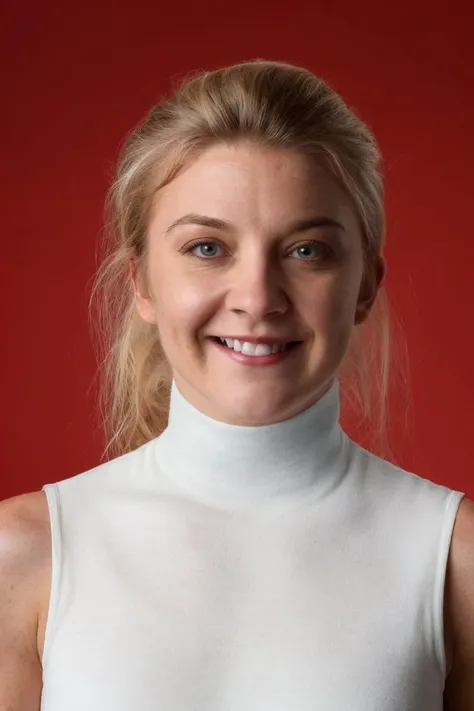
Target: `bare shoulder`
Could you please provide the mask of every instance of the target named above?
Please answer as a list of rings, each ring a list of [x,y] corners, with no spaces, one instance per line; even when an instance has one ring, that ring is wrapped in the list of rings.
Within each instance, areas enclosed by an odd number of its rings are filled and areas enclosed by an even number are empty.
[[[452,662],[445,689],[445,709],[460,711],[474,711],[474,501],[464,497],[460,503],[454,527],[446,575],[446,608],[449,631],[452,642]]]
[[[0,502],[0,593],[2,600],[2,608],[19,604],[21,600],[28,598],[29,609],[33,610],[35,598],[40,604],[50,576],[51,562],[51,537],[48,506],[44,492],[39,491],[17,496]]]
[[[0,501],[0,522],[3,535],[12,528],[16,529],[19,534],[25,529],[30,530],[32,525],[34,529],[49,528],[49,521],[48,508],[45,495],[43,491],[36,491],[29,493],[17,496]]]
[[[41,660],[38,646],[50,578],[51,552],[49,515],[45,494],[40,491],[0,501],[0,708],[29,711],[38,709],[41,692]]]
[[[45,494],[41,492],[33,492],[5,500],[0,503],[0,566],[3,581],[5,575],[32,573],[40,568],[50,555],[50,529],[48,508]]]

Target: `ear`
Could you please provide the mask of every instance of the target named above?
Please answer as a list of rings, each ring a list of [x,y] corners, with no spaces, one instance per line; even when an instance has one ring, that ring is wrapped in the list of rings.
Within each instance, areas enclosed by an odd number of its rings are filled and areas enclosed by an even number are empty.
[[[363,278],[359,294],[358,302],[356,308],[354,325],[360,325],[368,318],[380,288],[385,282],[387,271],[387,264],[385,258],[378,254],[375,264],[367,271]]]
[[[147,290],[144,288],[143,279],[140,274],[135,258],[131,256],[129,266],[130,275],[134,285],[135,295],[135,301],[138,315],[147,323],[156,324],[156,318],[153,306],[152,301],[148,295]]]

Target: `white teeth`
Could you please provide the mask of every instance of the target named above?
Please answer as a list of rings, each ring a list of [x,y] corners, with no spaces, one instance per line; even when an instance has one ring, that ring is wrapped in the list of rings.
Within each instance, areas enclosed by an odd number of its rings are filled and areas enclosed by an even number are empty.
[[[258,356],[268,355],[272,354],[272,346],[270,345],[262,344],[258,344],[255,350],[255,355]]]
[[[261,356],[273,354],[285,350],[287,346],[287,343],[282,345],[278,344],[273,345],[260,343],[260,344],[239,341],[238,339],[226,338],[220,338],[221,342],[230,348],[237,352],[241,352],[245,355],[254,356]]]
[[[246,355],[254,356],[258,354],[256,352],[257,348],[257,345],[253,343],[247,342],[243,342],[242,345],[241,352]]]

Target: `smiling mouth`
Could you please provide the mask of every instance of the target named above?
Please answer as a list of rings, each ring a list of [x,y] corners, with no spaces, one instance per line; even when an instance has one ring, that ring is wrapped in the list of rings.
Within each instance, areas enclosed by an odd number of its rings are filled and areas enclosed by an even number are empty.
[[[286,343],[276,344],[254,343],[242,341],[238,341],[237,339],[232,339],[212,336],[211,339],[221,346],[222,346],[233,352],[251,356],[263,356],[276,355],[292,349],[303,342],[301,341],[290,341]]]

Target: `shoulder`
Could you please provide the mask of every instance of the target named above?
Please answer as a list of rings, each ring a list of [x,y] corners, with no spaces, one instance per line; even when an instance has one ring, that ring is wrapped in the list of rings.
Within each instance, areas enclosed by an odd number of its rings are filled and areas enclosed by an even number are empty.
[[[38,491],[14,497],[0,502],[0,562],[2,569],[6,566],[11,569],[29,564],[33,565],[39,561],[44,553],[49,549],[50,541],[50,532],[48,506],[44,492]]]
[[[446,602],[447,624],[452,650],[452,661],[446,688],[448,708],[454,708],[458,711],[471,710],[474,706],[474,540],[474,501],[464,497],[459,506],[453,532],[446,574]]]
[[[474,575],[474,570],[472,567],[474,564],[474,501],[464,497],[460,503],[454,527],[450,558],[454,568],[460,567],[463,568],[465,573]]]
[[[5,500],[0,503],[0,635],[13,654],[15,647],[21,644],[22,653],[33,659],[38,652],[38,636],[44,607],[43,602],[48,596],[51,560],[51,550],[49,516],[46,498],[43,492],[34,492]]]

